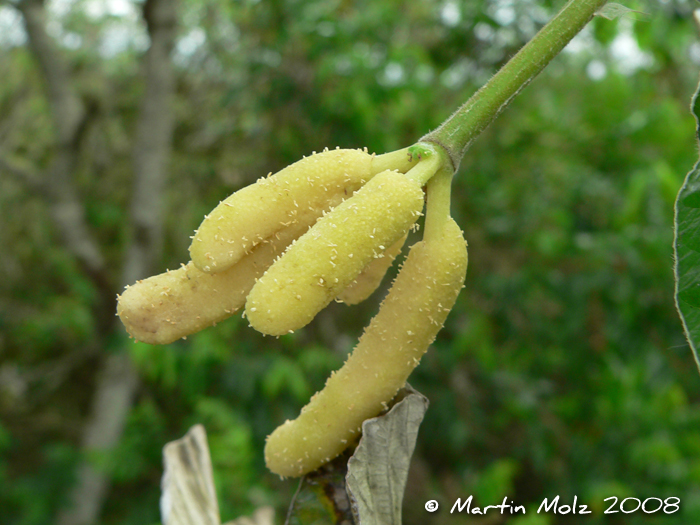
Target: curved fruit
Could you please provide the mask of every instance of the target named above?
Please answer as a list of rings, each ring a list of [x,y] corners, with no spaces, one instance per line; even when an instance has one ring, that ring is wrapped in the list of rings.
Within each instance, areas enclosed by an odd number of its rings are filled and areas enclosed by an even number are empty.
[[[213,274],[201,271],[191,262],[178,269],[144,279],[127,288],[119,298],[117,312],[127,330],[135,339],[152,344],[166,344],[206,328],[229,317],[245,304],[246,297],[256,282],[288,245],[307,231],[326,209],[317,209],[294,224],[265,240],[245,255],[232,267],[227,270]],[[340,203],[346,194],[335,194],[326,204],[329,209]]]
[[[368,264],[403,236],[420,215],[423,206],[424,194],[419,184],[399,172],[387,170],[375,176],[351,197],[316,222],[309,231],[289,247],[279,260],[261,277],[251,291],[246,303],[246,317],[255,329],[269,335],[281,335],[305,326],[323,308],[357,277]]]
[[[377,315],[372,321],[344,366],[329,378],[324,389],[315,395],[296,420],[285,422],[268,437],[265,450],[267,466],[271,471],[284,476],[300,476],[315,469],[340,454],[359,433],[362,422],[366,419],[378,415],[403,385],[442,326],[463,285],[468,261],[466,247],[460,228],[452,219],[447,219],[440,234],[413,246],[398,276]]]
[[[319,208],[326,208],[327,201],[340,192],[350,195],[371,178],[371,167],[373,155],[361,150],[343,150],[337,149],[311,155],[266,178],[262,178],[255,183],[238,191],[220,203],[203,221],[193,239],[190,249],[191,260],[200,270],[215,273],[229,268],[265,239],[288,226],[304,221]]]

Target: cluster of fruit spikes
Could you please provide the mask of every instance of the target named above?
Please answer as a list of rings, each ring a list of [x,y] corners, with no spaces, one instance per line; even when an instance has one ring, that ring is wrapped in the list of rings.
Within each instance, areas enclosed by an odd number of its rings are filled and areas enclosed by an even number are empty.
[[[250,326],[267,335],[283,335],[306,325],[333,299],[353,305],[367,298],[378,286],[422,212],[427,188],[427,204],[423,240],[413,245],[394,283],[345,365],[328,379],[323,390],[315,394],[296,420],[286,422],[269,435],[264,453],[269,470],[283,476],[302,476],[336,457],[359,437],[361,422],[380,413],[403,385],[442,326],[463,285],[467,267],[467,251],[462,232],[449,215],[450,187],[453,168],[445,153],[429,143],[419,143],[407,149],[375,156],[360,150],[328,150],[306,158],[231,195],[208,215],[194,236],[190,251],[192,261],[179,269],[146,279],[128,287],[119,299],[118,314],[132,337],[153,344],[166,344],[219,322],[243,307]]]

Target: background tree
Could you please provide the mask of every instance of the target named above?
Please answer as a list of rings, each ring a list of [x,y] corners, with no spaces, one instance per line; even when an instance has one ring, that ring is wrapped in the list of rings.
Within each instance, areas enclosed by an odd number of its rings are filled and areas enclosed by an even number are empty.
[[[43,198],[67,254],[73,260],[97,293],[90,312],[95,333],[85,348],[74,349],[57,363],[68,370],[89,355],[98,362],[90,409],[81,429],[81,448],[84,454],[100,453],[114,448],[121,438],[138,384],[138,378],[128,354],[122,350],[100,355],[105,346],[104,334],[115,332],[113,290],[153,273],[162,248],[162,207],[166,163],[169,156],[173,125],[171,102],[174,85],[170,56],[175,36],[176,17],[174,1],[166,0],[147,0],[143,5],[143,17],[147,27],[150,44],[144,58],[144,77],[145,91],[140,105],[133,146],[133,197],[126,229],[130,235],[120,279],[116,284],[106,265],[102,247],[96,241],[86,222],[86,197],[80,195],[76,184],[76,174],[89,146],[88,134],[100,112],[96,106],[103,100],[87,100],[78,93],[62,52],[47,33],[48,25],[43,0],[22,0],[15,5],[22,16],[30,50],[39,67],[53,125],[53,135],[48,145],[53,150],[48,166],[43,173],[15,164],[9,159],[3,161],[2,166]],[[94,523],[98,518],[109,487],[109,478],[84,457],[77,466],[77,479],[68,504],[59,514],[56,522],[74,525]],[[93,78],[98,95],[107,95],[100,73]],[[88,167],[85,174],[94,178],[93,167]]]
[[[161,447],[198,421],[208,428],[224,519],[268,503],[283,511],[295,487],[266,473],[262,460],[263,439],[280,421],[293,416],[341,361],[377,307],[378,297],[357,308],[333,305],[306,329],[278,340],[260,337],[237,318],[165,348],[131,343],[113,320],[114,295],[125,282],[187,261],[188,236],[208,210],[230,192],[325,146],[362,147],[381,152],[408,145],[440,122],[463,101],[560,6],[545,2],[363,2],[291,1],[255,2],[183,1],[175,14],[156,15],[174,4],[161,0],[143,4],[49,3],[25,0],[0,7],[0,210],[0,485],[0,507],[8,524],[43,524],[67,513],[72,498],[92,512],[85,523],[156,523]],[[554,495],[583,498],[598,510],[607,495],[682,497],[682,513],[670,516],[627,515],[624,523],[690,523],[700,515],[700,433],[698,376],[673,306],[671,260],[673,198],[696,156],[687,104],[697,78],[700,51],[688,1],[628,6],[649,13],[611,21],[599,19],[518,98],[466,155],[455,183],[453,210],[469,241],[471,258],[467,284],[445,329],[411,380],[431,401],[413,465],[404,514],[405,523],[476,523],[473,517],[424,512],[427,498],[446,503],[472,493],[484,505],[509,497],[528,506]],[[120,411],[100,408],[110,364],[123,366],[114,384],[122,386],[125,427],[113,427],[118,440],[95,447],[88,437],[100,415],[114,417]],[[105,500],[80,495],[81,479],[90,471],[112,483]],[[609,523],[601,517],[527,515],[528,523]],[[127,354],[139,378],[129,372]]]

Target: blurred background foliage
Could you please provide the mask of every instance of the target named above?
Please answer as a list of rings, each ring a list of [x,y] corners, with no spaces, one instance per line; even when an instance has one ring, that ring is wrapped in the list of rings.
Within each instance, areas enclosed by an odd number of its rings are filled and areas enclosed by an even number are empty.
[[[470,264],[466,285],[446,326],[410,381],[431,400],[414,458],[404,508],[405,524],[684,524],[700,522],[700,379],[674,308],[672,271],[673,201],[684,176],[697,158],[693,120],[687,109],[700,66],[700,43],[689,0],[626,3],[637,12],[614,21],[598,18],[515,101],[466,154],[454,183],[453,212],[469,242]],[[239,316],[163,348],[132,342],[119,328],[108,331],[94,313],[101,294],[60,243],[42,199],[24,185],[0,172],[0,520],[9,525],[49,524],[67,498],[81,453],[79,445],[101,353],[129,352],[142,381],[119,447],[89,459],[113,481],[100,523],[129,525],[157,523],[162,446],[200,421],[208,430],[223,519],[230,519],[269,503],[282,518],[297,484],[266,472],[262,452],[265,436],[299,409],[341,363],[379,304],[382,292],[356,308],[333,304],[308,328],[278,339],[258,335]],[[548,0],[354,0],[180,0],[179,35],[173,57],[178,85],[173,108],[176,124],[168,178],[162,271],[188,260],[189,237],[206,212],[231,192],[324,146],[363,147],[378,153],[409,145],[452,113],[561,6]],[[69,62],[72,83],[91,113],[75,176],[89,225],[107,259],[115,294],[126,243],[134,127],[143,86],[139,72],[147,38],[136,4],[122,1],[54,0],[48,3],[50,33]],[[1,149],[40,167],[49,163],[54,149],[43,85],[12,2],[0,4],[0,138]],[[604,497],[681,497],[680,513],[601,516]],[[451,501],[472,494],[480,505],[497,504],[506,496],[531,510],[525,518],[450,516]],[[534,515],[542,498],[555,496],[587,502],[596,513],[590,516]],[[442,510],[430,516],[422,509],[427,498],[441,501]]]

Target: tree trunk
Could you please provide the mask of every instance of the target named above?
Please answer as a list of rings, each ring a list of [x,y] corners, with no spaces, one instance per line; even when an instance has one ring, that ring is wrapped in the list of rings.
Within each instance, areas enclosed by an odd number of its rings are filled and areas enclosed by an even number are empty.
[[[126,285],[151,274],[160,255],[162,243],[162,214],[166,167],[170,152],[173,126],[171,100],[174,89],[174,75],[170,59],[176,31],[176,0],[146,0],[143,11],[151,42],[144,61],[145,95],[141,105],[133,152],[134,177],[129,229],[131,236],[120,278],[110,280],[99,245],[93,238],[85,218],[85,206],[75,185],[74,174],[80,153],[80,137],[85,126],[86,112],[84,104],[73,88],[68,67],[62,54],[46,31],[46,16],[43,0],[23,0],[16,5],[23,17],[30,47],[42,73],[55,129],[55,153],[47,173],[36,174],[5,159],[0,161],[0,168],[22,180],[45,199],[64,246],[73,255],[93,281],[103,298],[95,313],[97,319],[114,319],[114,281]],[[126,351],[105,356],[98,374],[90,414],[83,430],[82,447],[84,453],[110,450],[120,441],[138,386],[138,378]],[[78,467],[76,484],[71,493],[71,504],[56,518],[59,525],[89,525],[97,521],[109,489],[109,477],[97,470],[85,459]],[[123,329],[111,320],[107,330]]]
[[[121,279],[121,288],[153,273],[155,265],[161,254],[163,221],[162,216],[167,163],[169,159],[174,121],[171,103],[175,82],[170,57],[176,33],[176,6],[174,0],[146,0],[143,13],[148,28],[151,44],[145,58],[144,73],[146,85],[145,95],[141,105],[133,151],[134,177],[130,221],[131,239],[125,259]],[[92,411],[84,432],[83,451],[104,451],[114,447],[122,436],[138,385],[138,379],[127,352],[122,352],[108,357],[104,362],[95,390]],[[72,493],[72,507],[61,514],[58,520],[58,525],[89,525],[97,520],[109,488],[109,478],[96,469],[85,459],[78,469],[78,482]]]

